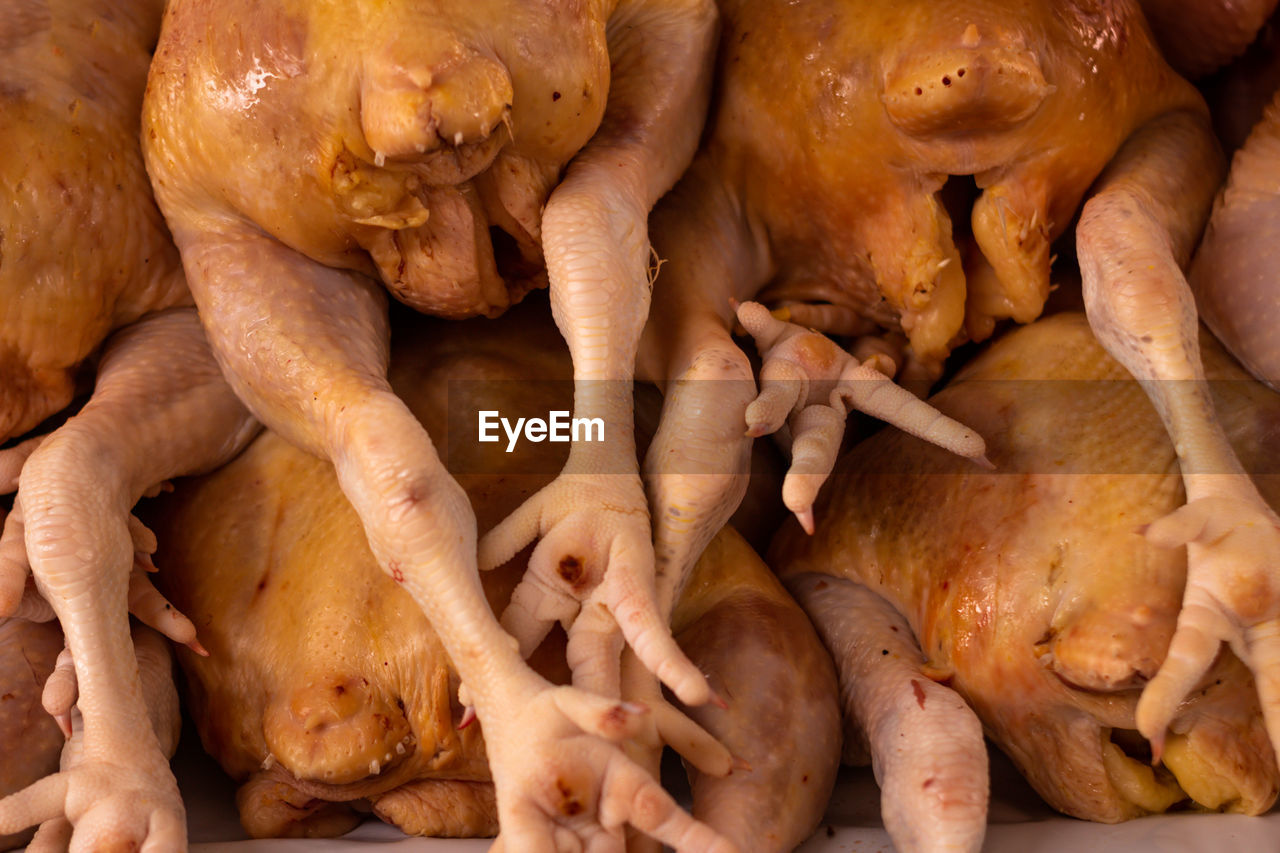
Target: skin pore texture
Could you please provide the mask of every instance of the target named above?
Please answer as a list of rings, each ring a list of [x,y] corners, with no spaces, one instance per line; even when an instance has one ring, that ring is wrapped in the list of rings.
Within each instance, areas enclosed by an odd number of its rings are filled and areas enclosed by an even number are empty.
[[[914,783],[916,797],[885,798],[885,820],[900,850],[979,849],[985,817],[972,786],[985,772],[982,729],[1006,752],[1049,804],[1076,817],[1109,822],[1160,812],[1189,799],[1201,808],[1258,814],[1272,806],[1280,782],[1252,677],[1238,659],[1225,651],[1200,680],[1171,723],[1160,766],[1154,767],[1136,730],[1141,686],[1158,671],[1175,629],[1188,572],[1185,553],[1151,544],[1140,532],[1181,504],[1184,495],[1173,448],[1155,412],[1136,382],[1096,343],[1082,314],[1055,315],[1000,338],[931,400],[940,409],[993,437],[987,446],[997,472],[975,472],[911,436],[884,431],[843,457],[818,505],[830,520],[810,538],[792,521],[778,533],[769,558],[809,613],[837,659],[846,714],[871,733],[877,711],[857,699],[870,676],[892,681],[893,670],[907,670],[896,683],[900,704],[914,713],[947,713],[946,698],[924,690],[913,697],[912,680],[931,691],[945,684],[966,699],[982,725],[927,728],[941,744],[918,750],[897,775]],[[1243,460],[1261,470],[1277,451],[1280,396],[1248,378],[1206,335],[1205,358],[1221,420]],[[852,633],[868,630],[861,614],[869,597],[891,612],[912,648],[864,643],[871,653],[859,659]],[[1277,478],[1269,473],[1256,481],[1272,501],[1280,499]],[[904,807],[923,802],[931,808],[904,815]],[[978,751],[965,751],[963,732]]]
[[[1143,383],[1179,452],[1187,505],[1149,529],[1153,543],[1190,549],[1186,594],[1171,652],[1145,692],[1136,723],[1159,757],[1166,727],[1226,642],[1254,674],[1274,743],[1280,740],[1280,588],[1273,581],[1280,554],[1280,522],[1240,466],[1214,414],[1203,380],[1192,294],[1183,275],[1225,171],[1200,95],[1162,60],[1137,6],[1129,3],[825,3],[810,5],[723,1],[717,96],[704,144],[689,171],[652,217],[655,248],[668,262],[658,281],[638,363],[640,372],[666,387],[665,419],[643,465],[652,508],[658,576],[674,586],[733,507],[745,484],[742,461],[753,436],[786,424],[795,455],[786,502],[806,526],[824,523],[811,503],[838,450],[854,377],[828,384],[859,363],[911,379],[936,377],[948,352],[964,340],[982,340],[1005,317],[1025,324],[1038,316],[1049,292],[1052,245],[1072,224],[1089,321],[1106,350]],[[764,358],[758,394],[747,356],[730,337],[735,315],[753,333],[767,328],[749,316],[753,298],[796,325],[852,339],[844,355],[833,344],[792,332],[790,352],[756,340]],[[915,430],[980,462],[980,443],[937,416],[915,422]]]
[[[406,591],[378,569],[356,515],[340,490],[332,466],[267,433],[227,467],[158,499],[149,519],[163,542],[164,590],[198,625],[211,655],[182,654],[194,718],[204,744],[242,786],[237,798],[243,824],[255,836],[319,836],[343,833],[362,817],[349,803],[365,798],[376,813],[410,833],[453,836],[496,835],[498,823],[481,725],[468,725],[456,695],[458,680],[438,637]],[[659,737],[692,760],[693,814],[747,850],[791,850],[814,830],[834,782],[840,739],[834,675],[828,655],[801,611],[740,535],[726,528],[704,556],[674,614],[673,627],[683,647],[732,705],[694,709],[699,728],[659,697],[648,707]],[[498,320],[424,321],[398,327],[390,381],[431,435],[447,447],[484,531],[551,479],[555,463],[546,446],[525,442],[509,454],[498,444],[473,443],[476,410],[547,411],[571,404],[571,363],[543,300],[534,297]],[[525,572],[527,550],[484,576],[485,595],[499,611]],[[564,636],[557,631],[531,657],[536,668],[555,683],[567,683]],[[749,499],[739,520],[748,528],[771,529],[768,512]],[[656,394],[637,397],[641,436],[656,419]],[[727,777],[715,766],[724,756],[711,735],[731,749],[736,765]],[[757,465],[761,480],[776,495],[776,478]],[[570,578],[581,566],[567,561],[559,569]]]

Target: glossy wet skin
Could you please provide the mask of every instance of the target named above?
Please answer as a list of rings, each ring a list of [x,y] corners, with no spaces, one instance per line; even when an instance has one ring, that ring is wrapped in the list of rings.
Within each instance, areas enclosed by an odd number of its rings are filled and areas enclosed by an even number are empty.
[[[774,10],[772,3],[726,3],[721,73],[732,80],[714,117],[715,137],[706,154],[756,224],[768,233],[769,285],[759,297],[764,301],[816,301],[847,305],[883,327],[902,325],[918,357],[936,366],[959,336],[986,337],[995,319],[1008,316],[1027,323],[1038,314],[1048,291],[1050,243],[1067,229],[1086,189],[1136,127],[1172,108],[1195,108],[1197,97],[1159,58],[1135,7],[1042,3],[1013,9],[997,3],[821,4],[807,12]],[[974,204],[972,230],[985,263],[967,254],[965,222],[953,224],[935,195],[951,175],[971,175],[984,193]],[[785,15],[786,27],[769,25],[774,15]]]
[[[819,505],[830,520],[809,540],[790,524],[771,551],[783,570],[825,572],[866,584],[891,601],[909,619],[933,670],[968,698],[990,734],[1052,805],[1075,816],[1110,822],[1164,809],[1182,796],[1167,776],[1157,785],[1124,788],[1136,768],[1107,753],[1109,738],[1131,752],[1141,742],[1134,731],[1137,694],[1162,663],[1179,610],[1187,564],[1182,552],[1150,546],[1135,532],[1182,502],[1172,448],[1139,388],[1093,343],[1082,316],[1051,317],[1001,340],[934,399],[941,408],[986,430],[999,474],[965,474],[935,451],[908,437],[882,435],[842,460],[840,475]],[[1226,654],[1204,678],[1174,721],[1165,759],[1187,793],[1207,807],[1256,813],[1270,807],[1279,781],[1251,677],[1238,661]],[[1263,465],[1277,438],[1269,416],[1280,400],[1206,347],[1211,376],[1234,379],[1219,386],[1223,421],[1246,462]],[[1196,754],[1228,783],[1217,791],[1195,765]],[[1014,382],[966,381],[1033,377],[1071,382]],[[1274,476],[1258,480],[1274,500]],[[1087,416],[1089,429],[1071,424]]]
[[[446,316],[498,313],[542,277],[540,239],[540,211],[562,170],[598,128],[609,92],[609,59],[604,37],[605,7],[600,3],[515,4],[498,2],[458,4],[342,4],[322,9],[306,2],[284,2],[263,7],[250,3],[222,8],[215,24],[197,8],[179,7],[169,16],[168,37],[153,66],[151,89],[161,102],[151,112],[154,158],[172,158],[195,183],[219,186],[215,202],[256,223],[285,245],[321,263],[379,277],[396,297],[429,313]],[[489,231],[491,226],[508,235],[499,254],[505,273],[526,273],[508,287],[500,280]],[[252,17],[253,28],[223,25],[239,16]],[[179,127],[157,116],[175,112],[187,118]],[[220,127],[216,146],[205,139],[207,126]],[[351,62],[351,45],[359,45],[365,61]],[[167,82],[174,73],[184,76],[183,89]]]

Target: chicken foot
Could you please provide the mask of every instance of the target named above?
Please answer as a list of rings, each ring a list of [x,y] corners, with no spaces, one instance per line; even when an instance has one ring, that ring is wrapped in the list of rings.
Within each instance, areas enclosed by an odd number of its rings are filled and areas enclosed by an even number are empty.
[[[36,587],[61,621],[75,669],[75,690],[66,681],[47,697],[57,710],[66,710],[67,696],[74,697],[84,721],[84,746],[72,766],[0,801],[0,832],[62,818],[74,826],[74,846],[137,844],[144,850],[185,850],[184,810],[161,745],[150,725],[128,628],[129,577],[142,532],[130,519],[130,507],[156,484],[180,474],[212,468],[234,455],[258,429],[230,392],[210,357],[193,310],[158,313],[116,334],[103,355],[94,394],[82,410],[40,444],[23,463],[15,509],[22,521],[6,531],[21,531]],[[150,592],[134,600],[137,608],[150,613],[157,600]]]
[[[657,382],[665,395],[660,420],[643,462],[644,481],[651,509],[657,580],[661,592],[660,603],[667,614],[678,598],[691,568],[717,531],[728,522],[747,490],[752,439],[742,430],[746,409],[757,393],[751,363],[729,334],[733,320],[732,300],[745,299],[763,282],[770,262],[761,250],[767,245],[730,194],[715,180],[715,166],[709,155],[703,153],[651,218],[657,251],[686,260],[681,264],[665,266],[655,284],[653,305],[641,341],[636,368],[644,378]],[[707,240],[695,223],[715,222],[714,239]]]
[[[482,538],[479,563],[482,570],[499,566],[537,537],[527,574],[502,617],[502,625],[519,639],[522,655],[531,654],[557,620],[567,629],[574,684],[604,695],[620,695],[620,656],[624,639],[643,664],[689,705],[701,705],[711,697],[705,679],[672,639],[665,609],[659,607],[654,584],[654,556],[648,508],[636,461],[631,389],[637,350],[649,308],[650,252],[646,222],[650,209],[678,178],[695,149],[708,95],[716,22],[714,5],[704,0],[622,0],[606,28],[613,76],[603,122],[549,199],[541,224],[553,313],[569,347],[574,367],[574,418],[601,419],[607,434],[604,442],[574,441],[563,474]]]
[[[127,599],[129,613],[173,641],[202,654],[204,650],[197,639],[195,626],[157,590],[148,575],[158,571],[150,558],[157,546],[154,534],[131,513],[127,522],[134,547],[133,564],[129,573]],[[41,596],[33,580],[26,548],[22,509],[20,503],[5,519],[0,538],[0,612],[10,617],[36,622],[47,622],[57,618],[52,606]],[[10,482],[0,481],[0,495],[17,490],[17,477]],[[58,719],[69,738],[69,717]]]
[[[750,437],[775,433],[785,422],[790,426],[792,462],[783,485],[783,501],[810,535],[814,531],[813,502],[835,463],[842,442],[846,418],[853,409],[870,414],[956,454],[988,465],[983,439],[962,424],[946,416],[893,381],[894,366],[885,367],[882,355],[860,362],[824,335],[775,318],[762,304],[751,302],[738,306],[737,314],[745,329],[753,336],[764,360],[760,375],[760,395],[748,406],[745,415]]]
[[[1254,674],[1271,743],[1280,747],[1280,520],[1264,501],[1228,443],[1209,397],[1198,344],[1195,305],[1181,270],[1191,252],[1200,221],[1186,197],[1210,198],[1220,175],[1219,157],[1204,116],[1178,112],[1151,123],[1128,142],[1097,184],[1094,197],[1085,205],[1076,235],[1089,322],[1102,345],[1141,382],[1176,446],[1187,497],[1186,505],[1147,527],[1148,541],[1166,547],[1187,546],[1188,570],[1182,608],[1166,659],[1144,691],[1136,713],[1138,730],[1151,741],[1154,759],[1159,760],[1170,721],[1227,642]]]
[[[985,830],[988,793],[987,753],[981,725],[975,713],[955,691],[930,679],[923,670],[925,659],[907,622],[884,598],[848,579],[803,572],[786,578],[787,585],[809,614],[836,660],[845,715],[866,735],[875,775],[882,792],[882,819],[897,849],[904,851],[980,850]]]
[[[166,756],[172,756],[177,747],[181,726],[181,711],[172,673],[172,658],[169,648],[160,635],[142,626],[134,625],[130,633],[145,705],[151,726],[160,742],[161,751]],[[66,853],[71,842],[74,828],[64,815],[59,815],[42,822],[27,848],[27,853]],[[84,761],[83,719],[78,709],[68,702],[57,707],[57,715],[66,714],[71,730],[62,748],[60,760],[61,772],[72,771]],[[46,710],[49,705],[46,687]]]
[[[502,834],[495,846],[534,851],[619,836],[626,822],[682,850],[729,849],[706,827],[685,814],[651,777],[625,758],[614,742],[632,734],[644,710],[571,688],[553,686],[525,666],[516,643],[493,618],[481,588],[476,563],[476,520],[465,493],[444,467],[425,430],[387,382],[388,332],[385,299],[380,289],[360,275],[323,266],[261,235],[246,224],[224,224],[221,231],[174,229],[189,271],[192,292],[205,317],[211,343],[238,394],[265,423],[295,445],[333,461],[341,488],[360,517],[373,554],[382,570],[407,590],[431,621],[467,689],[484,728]],[[260,328],[263,316],[272,317],[271,328]]]

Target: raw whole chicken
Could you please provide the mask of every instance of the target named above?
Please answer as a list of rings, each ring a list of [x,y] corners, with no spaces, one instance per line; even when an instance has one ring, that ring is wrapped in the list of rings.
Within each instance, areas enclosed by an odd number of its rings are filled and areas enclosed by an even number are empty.
[[[791,522],[777,534],[769,559],[814,620],[836,658],[844,695],[866,689],[848,681],[856,665],[865,673],[906,667],[914,678],[881,698],[920,713],[936,699],[925,692],[943,681],[966,698],[990,735],[1052,806],[1078,817],[1109,822],[1160,812],[1188,799],[1201,808],[1258,814],[1272,806],[1280,780],[1250,673],[1230,651],[1224,649],[1173,718],[1158,767],[1135,727],[1140,688],[1159,670],[1175,630],[1188,569],[1183,551],[1159,546],[1169,514],[1185,497],[1174,450],[1141,388],[1099,347],[1081,313],[1052,316],[1000,338],[931,400],[938,408],[991,436],[988,447],[996,472],[973,472],[913,437],[883,431],[843,457],[818,505],[826,521],[811,538]],[[893,779],[910,781],[923,807],[905,827],[918,835],[914,844],[894,835],[900,850],[940,849],[939,838],[965,837],[968,843],[945,849],[979,849],[984,815],[973,807],[972,778],[982,770],[947,731],[942,745],[898,767]],[[1245,463],[1269,472],[1280,446],[1280,396],[1248,378],[1206,335],[1203,350],[1221,420]],[[854,643],[851,633],[861,629],[851,603],[871,601],[898,618],[913,642],[909,653],[881,642],[901,639],[889,630]],[[1259,476],[1258,483],[1272,502],[1280,499],[1277,477]],[[886,808],[887,826],[904,813]]]
[[[988,337],[1002,317],[1025,323],[1039,316],[1049,291],[1053,244],[1072,224],[1089,320],[1104,347],[1144,384],[1179,451],[1188,501],[1162,529],[1163,542],[1188,546],[1188,579],[1180,626],[1164,666],[1145,692],[1137,723],[1158,757],[1168,724],[1226,641],[1254,673],[1274,745],[1280,741],[1280,521],[1244,472],[1217,422],[1203,382],[1194,300],[1183,275],[1224,173],[1200,94],[1164,62],[1135,2],[820,2],[723,0],[718,93],[703,146],[689,171],[652,217],[655,247],[665,260],[638,360],[639,372],[669,387],[664,422],[643,465],[652,506],[658,577],[680,577],[733,507],[744,486],[742,461],[752,438],[785,428],[793,459],[782,497],[807,529],[821,523],[812,504],[837,455],[848,410],[862,408],[981,463],[984,439],[908,396],[880,373],[933,378],[956,343]],[[763,360],[758,394],[749,360],[730,337],[737,300],[737,318],[754,337]],[[845,351],[818,332],[853,337]]]
[[[493,835],[499,828],[480,726],[465,725],[466,712],[456,699],[458,679],[437,636],[407,593],[377,568],[354,510],[343,496],[331,466],[267,432],[233,463],[156,501],[164,587],[178,607],[192,616],[210,655],[183,654],[192,712],[205,746],[242,785],[237,798],[243,824],[254,836],[339,834],[362,819],[350,801],[367,798],[376,813],[410,833],[452,836]],[[696,718],[739,759],[729,778],[695,773],[693,813],[747,850],[791,850],[815,828],[832,787],[840,741],[834,678],[829,659],[804,616],[742,538],[726,528],[700,563],[672,623],[683,645],[730,705],[695,709]],[[444,448],[475,508],[481,530],[496,523],[559,470],[543,446],[473,443],[479,410],[524,414],[568,409],[572,401],[568,353],[558,340],[545,304],[524,304],[497,321],[422,321],[397,331],[390,380]],[[521,578],[528,551],[483,577],[489,602],[499,609]],[[677,745],[708,740],[661,701],[648,708],[662,736]],[[534,654],[533,663],[556,683],[568,681],[562,635],[554,635]],[[568,580],[581,580],[579,562],[559,566]],[[748,524],[765,525],[759,508]],[[569,809],[586,805],[566,798]]]
[[[461,675],[466,698],[486,724],[505,843],[520,850],[564,834],[595,834],[597,797],[611,836],[627,821],[684,849],[712,842],[702,831],[648,804],[662,792],[599,736],[615,734],[606,697],[619,695],[622,640],[688,705],[712,699],[705,679],[674,642],[657,604],[647,506],[633,453],[630,377],[650,290],[647,213],[692,157],[709,89],[715,13],[711,0],[612,0],[521,2],[510,0],[347,0],[337,3],[178,0],[168,5],[144,108],[144,149],[158,199],[175,236],[208,337],[237,393],[261,420],[294,445],[333,462],[383,570],[403,584],[425,612]],[[602,419],[618,435],[609,443],[578,441],[562,475],[477,547],[475,519],[462,488],[448,476],[431,438],[387,385],[387,293],[420,310],[449,317],[498,313],[530,287],[544,261],[554,310],[574,360],[574,417]],[[498,565],[538,536],[529,576],[504,620],[518,646],[488,613],[476,568]],[[568,625],[579,693],[554,690],[520,660],[558,620]],[[564,816],[556,774],[567,775],[588,813]],[[555,568],[569,557],[582,560],[585,583],[569,586]],[[585,735],[592,748],[569,749]]]
[[[0,171],[0,442],[26,431],[69,404],[81,364],[91,354],[100,354],[90,402],[58,429],[0,448],[0,495],[17,491],[0,535],[0,615],[61,622],[67,649],[44,692],[44,704],[71,737],[74,702],[84,725],[58,771],[0,800],[0,835],[41,823],[38,844],[89,849],[150,845],[150,849],[185,850],[185,815],[167,759],[166,736],[147,723],[146,690],[130,636],[129,611],[179,642],[196,643],[192,625],[163,600],[146,579],[154,537],[129,514],[138,497],[174,475],[207,469],[232,456],[258,428],[221,378],[193,312],[177,256],[151,194],[137,137],[143,88],[163,6],[159,3],[8,1],[0,9],[0,136],[6,151]]]

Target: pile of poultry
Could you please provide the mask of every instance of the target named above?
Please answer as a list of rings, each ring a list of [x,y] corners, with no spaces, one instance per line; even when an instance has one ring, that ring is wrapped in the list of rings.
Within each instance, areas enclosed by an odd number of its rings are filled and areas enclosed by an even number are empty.
[[[1280,344],[1280,291],[1271,262],[1280,240],[1280,78],[1270,0],[1240,2],[636,0],[577,1],[0,0],[0,474],[0,849],[185,851],[185,807],[169,765],[181,719],[171,650],[182,668],[183,712],[235,783],[242,826],[253,836],[340,836],[372,813],[413,835],[496,836],[493,850],[792,850],[819,826],[841,763],[873,766],[885,826],[899,850],[980,850],[987,824],[989,737],[1054,809],[1106,823],[1178,809],[1264,813],[1280,791]],[[665,746],[684,757],[690,793],[673,797],[658,772]],[[555,413],[573,419],[570,437],[546,434]]]

